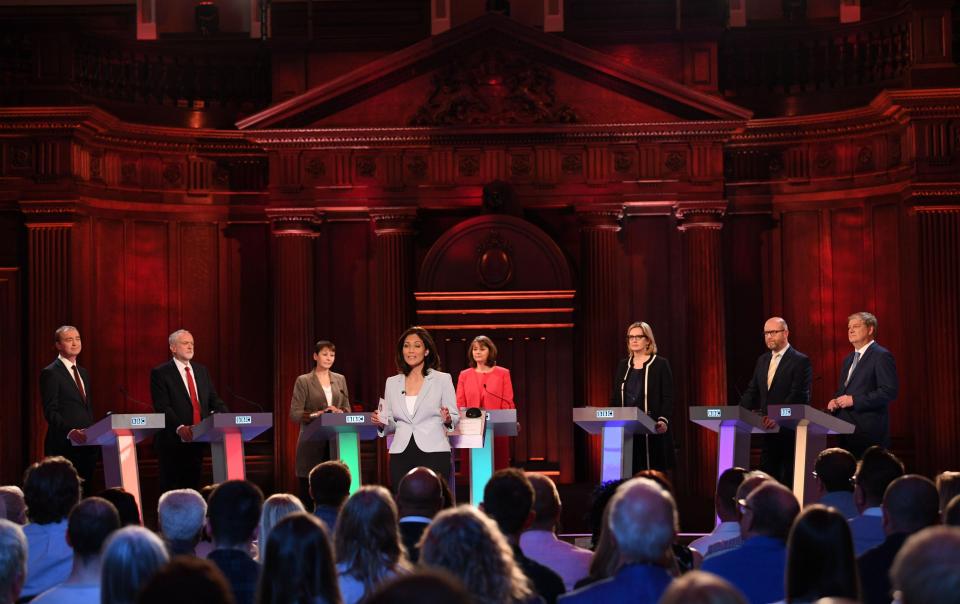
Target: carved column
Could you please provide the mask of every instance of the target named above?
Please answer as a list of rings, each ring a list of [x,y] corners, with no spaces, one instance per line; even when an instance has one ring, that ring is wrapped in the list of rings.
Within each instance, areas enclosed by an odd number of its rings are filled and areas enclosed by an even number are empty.
[[[42,458],[47,425],[44,418],[37,381],[40,371],[56,357],[52,339],[55,329],[64,324],[75,324],[81,313],[73,307],[71,280],[73,268],[72,231],[77,219],[75,205],[70,202],[44,202],[21,202],[27,229],[27,288],[26,311],[28,351],[27,372],[28,378],[29,406],[27,410],[27,462],[31,463]],[[15,436],[12,432],[4,437]]]
[[[384,380],[395,373],[395,341],[405,329],[410,326],[414,316],[413,300],[414,284],[413,261],[413,226],[416,216],[416,208],[378,208],[370,211],[376,237],[375,251],[377,264],[375,289],[377,296],[373,309],[378,321],[375,357],[377,361],[377,392],[381,391]]]
[[[930,475],[946,468],[938,467],[946,460],[960,460],[960,408],[957,403],[957,394],[960,390],[960,376],[957,371],[960,361],[956,344],[960,331],[956,318],[960,302],[960,207],[940,207],[917,208],[918,242],[918,293],[923,327],[922,345],[915,348],[923,360],[920,387],[921,396],[910,397],[917,408],[908,416],[927,419],[914,422],[914,441],[917,445],[919,470]],[[901,401],[906,401],[908,394],[904,391],[901,379]]]
[[[316,226],[320,219],[312,208],[278,208],[267,210],[274,241],[273,265],[274,317],[274,465],[275,485],[278,491],[299,493],[295,467],[296,444],[299,427],[289,419],[289,406],[295,380],[310,367],[310,355],[315,341],[314,266],[314,240],[317,235]]]
[[[686,294],[686,315],[688,348],[687,361],[688,389],[687,406],[724,404],[726,400],[725,315],[721,239],[722,218],[725,210],[725,203],[698,204],[680,205],[676,210],[683,246],[684,285]],[[687,430],[686,447],[687,473],[694,495],[712,500],[715,490],[717,455],[717,436],[690,423],[685,413],[675,416]]]
[[[623,348],[617,325],[618,275],[618,260],[619,256],[617,234],[623,214],[622,207],[618,205],[586,206],[577,211],[581,237],[581,303],[582,311],[581,332],[583,344],[583,399],[576,402],[581,405],[604,406],[609,404],[611,372],[616,365],[618,353]],[[590,479],[594,482],[599,480],[601,445],[599,437],[589,437],[588,461],[591,474]]]

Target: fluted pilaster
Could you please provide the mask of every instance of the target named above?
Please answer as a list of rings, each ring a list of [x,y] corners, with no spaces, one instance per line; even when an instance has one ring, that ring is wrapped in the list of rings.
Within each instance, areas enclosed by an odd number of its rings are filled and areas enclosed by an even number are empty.
[[[266,211],[271,223],[275,251],[273,255],[274,325],[275,340],[274,353],[274,469],[276,488],[281,491],[299,493],[295,471],[296,443],[300,427],[289,419],[289,407],[295,379],[310,366],[310,357],[315,339],[314,239],[317,235],[315,228],[321,219],[313,209],[290,209],[279,208]]]
[[[378,384],[382,384],[386,377],[395,373],[394,349],[397,337],[411,324],[413,313],[414,276],[413,271],[413,226],[416,216],[416,208],[381,208],[370,211],[376,237],[376,285],[377,299],[373,309],[378,320],[376,345],[377,369],[379,377]]]

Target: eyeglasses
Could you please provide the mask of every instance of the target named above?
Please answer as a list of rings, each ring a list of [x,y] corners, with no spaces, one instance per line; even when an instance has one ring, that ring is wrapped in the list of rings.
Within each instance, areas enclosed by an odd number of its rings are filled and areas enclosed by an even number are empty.
[[[627,340],[640,340],[647,339],[649,338],[645,335],[629,335]]]
[[[776,330],[764,331],[763,334],[765,336],[772,336],[776,334],[781,333],[785,331],[784,329],[778,329],[780,330]]]

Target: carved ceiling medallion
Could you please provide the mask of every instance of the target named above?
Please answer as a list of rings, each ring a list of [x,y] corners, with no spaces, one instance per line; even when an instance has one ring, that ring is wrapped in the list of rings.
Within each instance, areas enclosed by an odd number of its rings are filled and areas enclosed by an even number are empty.
[[[491,230],[490,235],[477,246],[477,259],[476,263],[477,273],[481,283],[489,289],[499,289],[504,287],[512,281],[514,274],[514,268],[512,247],[506,242],[498,231]]]

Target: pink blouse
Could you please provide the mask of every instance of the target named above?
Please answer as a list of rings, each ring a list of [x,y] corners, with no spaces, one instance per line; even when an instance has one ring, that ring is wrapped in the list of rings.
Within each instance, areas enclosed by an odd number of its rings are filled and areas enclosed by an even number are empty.
[[[494,366],[492,371],[487,373],[478,372],[472,368],[465,369],[459,375],[456,391],[458,408],[479,407],[487,409],[515,409],[513,388],[509,370],[499,366]]]

